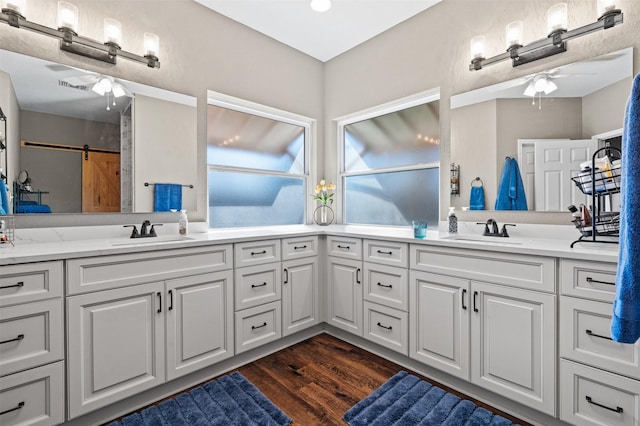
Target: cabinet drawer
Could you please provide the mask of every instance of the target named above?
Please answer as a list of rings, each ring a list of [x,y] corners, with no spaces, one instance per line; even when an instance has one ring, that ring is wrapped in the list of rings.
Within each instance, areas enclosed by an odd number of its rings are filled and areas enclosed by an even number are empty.
[[[561,259],[560,264],[560,270],[561,290],[562,294],[570,295],[608,302],[613,302],[616,290],[615,283],[617,264],[613,263],[572,260],[566,259]]]
[[[392,266],[407,267],[408,265],[408,244],[383,241],[369,240],[364,240],[364,261],[390,265]]]
[[[288,238],[282,240],[282,260],[288,260],[317,255],[318,253],[318,236],[308,236],[310,237]]]
[[[365,301],[364,304],[364,337],[383,346],[408,356],[408,313]]]
[[[62,296],[63,284],[63,264],[61,260],[54,262],[47,262],[2,266],[0,276],[0,307],[4,306],[47,299]]]
[[[640,406],[637,402],[640,398],[640,382],[634,380],[580,364],[565,360],[560,360],[560,419],[576,426],[606,425],[611,426],[637,426],[640,418]]]
[[[270,342],[281,338],[281,304],[279,301],[236,312],[235,317],[236,354],[238,354]]]
[[[149,252],[124,255],[103,256],[93,258],[73,259],[67,261],[67,277],[68,295],[78,294],[122,287],[169,279],[218,271],[232,268],[232,244],[170,250],[161,250]]]
[[[240,310],[281,299],[281,269],[279,261],[278,263],[239,268],[235,270],[235,309]]]
[[[266,240],[264,241],[242,243],[237,243],[234,247],[235,267],[242,267],[267,263],[281,261],[280,240]]]
[[[64,362],[59,362],[28,370],[0,378],[0,412],[4,413],[1,418],[3,426],[21,425],[46,426],[64,423]]]
[[[612,304],[562,296],[560,310],[560,352],[561,356],[638,379],[640,379],[640,343],[630,344],[619,343],[611,340],[610,333],[612,310]]]
[[[364,299],[390,307],[402,310],[408,312],[408,269],[383,265],[364,263],[364,282],[365,286],[364,293]]]
[[[556,262],[555,258],[539,256],[489,252],[478,250],[457,249],[445,247],[433,247],[422,245],[412,244],[410,251],[410,265],[411,269],[476,280],[489,282],[538,291],[555,292],[556,286]]]
[[[63,355],[63,330],[62,299],[54,299],[39,302],[0,308],[0,360],[0,375],[4,375],[62,359]]]
[[[327,236],[327,255],[360,260],[362,259],[362,240],[358,238]]]

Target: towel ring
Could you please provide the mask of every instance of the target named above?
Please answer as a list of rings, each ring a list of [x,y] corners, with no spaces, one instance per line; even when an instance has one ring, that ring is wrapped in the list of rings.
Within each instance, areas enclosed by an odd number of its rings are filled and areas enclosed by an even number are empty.
[[[479,187],[483,187],[483,181],[479,178],[481,177],[476,177],[475,179],[471,181],[471,187],[474,187],[474,183],[479,182]]]

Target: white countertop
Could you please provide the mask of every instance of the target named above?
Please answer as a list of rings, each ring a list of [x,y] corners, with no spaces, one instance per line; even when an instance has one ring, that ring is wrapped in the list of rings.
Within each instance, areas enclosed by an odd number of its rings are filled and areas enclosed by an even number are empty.
[[[617,262],[619,246],[615,244],[581,242],[570,248],[571,243],[579,237],[578,232],[570,226],[518,224],[516,228],[509,228],[511,238],[485,237],[481,235],[482,228],[474,223],[460,222],[459,233],[452,236],[442,231],[444,223],[437,229],[428,229],[426,239],[414,239],[411,227],[388,227],[345,225],[332,225],[324,227],[309,225],[207,230],[206,224],[190,224],[191,233],[185,239],[177,236],[177,225],[169,224],[158,229],[159,236],[155,238],[130,239],[121,226],[60,228],[52,229],[17,229],[15,245],[7,244],[0,245],[0,265],[141,252],[258,240],[272,238],[281,238],[311,235],[333,235],[398,241],[411,243],[467,249],[578,259],[592,261]]]

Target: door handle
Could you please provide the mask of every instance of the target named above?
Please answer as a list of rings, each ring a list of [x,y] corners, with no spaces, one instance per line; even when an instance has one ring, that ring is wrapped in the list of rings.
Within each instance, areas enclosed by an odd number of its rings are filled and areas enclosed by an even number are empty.
[[[285,275],[284,284],[287,284],[289,280],[289,276],[288,269],[286,268],[284,268]]]
[[[356,282],[357,284],[361,284],[361,281],[359,275],[360,277],[360,273],[361,269],[359,268],[357,268],[356,273]]]
[[[173,290],[169,290],[168,292],[169,296],[169,302],[170,304],[168,308],[169,311],[173,310]]]
[[[157,292],[158,302],[159,300],[159,306],[157,310],[157,313],[161,313],[162,311],[162,294],[161,292]]]
[[[461,306],[463,310],[467,310],[467,306],[465,304],[465,298],[467,291],[466,289],[462,289],[461,298]]]
[[[475,312],[479,312],[479,309],[477,307],[477,300],[478,292],[476,291],[474,291],[473,296],[473,311]]]

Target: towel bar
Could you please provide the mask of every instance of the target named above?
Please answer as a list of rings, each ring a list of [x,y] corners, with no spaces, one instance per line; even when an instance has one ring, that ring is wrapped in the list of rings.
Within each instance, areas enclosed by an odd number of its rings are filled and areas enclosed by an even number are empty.
[[[181,184],[182,187],[194,188],[194,185],[190,184]],[[145,182],[144,185],[146,187],[153,185],[155,185],[155,183],[153,183]]]

